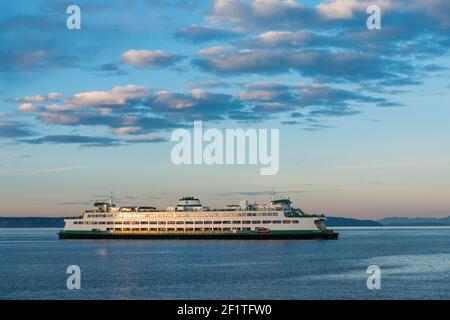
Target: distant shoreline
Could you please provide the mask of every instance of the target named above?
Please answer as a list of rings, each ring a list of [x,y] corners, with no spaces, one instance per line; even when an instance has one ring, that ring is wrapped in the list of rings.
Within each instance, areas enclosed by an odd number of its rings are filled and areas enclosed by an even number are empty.
[[[351,218],[337,217],[329,216],[327,219],[327,226],[330,227],[441,227],[450,226],[450,217],[446,218],[409,218],[391,217],[382,219],[378,221],[372,220],[363,220]],[[64,217],[0,217],[0,228],[64,228]]]

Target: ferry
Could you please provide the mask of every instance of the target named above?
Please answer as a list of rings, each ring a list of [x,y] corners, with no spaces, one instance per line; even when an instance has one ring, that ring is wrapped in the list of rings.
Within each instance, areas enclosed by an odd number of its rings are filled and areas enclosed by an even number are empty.
[[[293,207],[289,198],[273,198],[269,204],[261,205],[244,200],[237,204],[229,205],[222,209],[211,209],[202,205],[199,199],[192,197],[184,197],[180,199],[175,207],[170,207],[163,211],[159,210],[152,206],[136,206],[116,207],[112,197],[107,201],[98,201],[94,203],[94,208],[85,211],[81,216],[66,218],[64,229],[58,233],[60,239],[262,239],[338,239],[339,234],[326,228],[326,217],[322,215],[311,215]]]

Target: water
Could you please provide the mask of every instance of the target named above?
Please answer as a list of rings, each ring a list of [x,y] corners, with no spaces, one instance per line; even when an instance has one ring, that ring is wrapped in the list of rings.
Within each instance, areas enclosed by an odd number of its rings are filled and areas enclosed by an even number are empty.
[[[167,240],[118,241],[104,240],[57,240],[56,229],[0,229],[0,299],[450,299],[450,228],[342,228],[340,241],[226,241],[220,240],[179,241]],[[70,265],[78,265],[81,269],[81,290],[68,290],[66,286],[66,268]],[[382,269],[381,290],[368,290],[366,285],[368,265],[377,265]]]

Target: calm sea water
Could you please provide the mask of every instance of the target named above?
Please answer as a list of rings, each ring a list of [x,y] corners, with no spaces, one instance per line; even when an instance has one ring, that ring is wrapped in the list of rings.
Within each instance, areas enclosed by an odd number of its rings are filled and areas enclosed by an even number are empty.
[[[342,233],[339,241],[165,241],[57,240],[56,229],[0,229],[0,299],[425,299],[450,299],[450,228],[367,228],[337,229]],[[81,290],[68,290],[66,286],[66,268],[70,265],[78,265],[81,269]],[[377,265],[382,269],[381,290],[368,290],[366,285],[368,265]]]

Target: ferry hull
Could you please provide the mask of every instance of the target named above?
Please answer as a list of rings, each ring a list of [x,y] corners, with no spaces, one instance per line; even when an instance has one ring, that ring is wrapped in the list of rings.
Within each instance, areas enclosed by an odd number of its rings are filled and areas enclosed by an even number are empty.
[[[314,239],[333,240],[337,240],[339,234],[330,230],[323,232],[294,232],[272,233],[261,234],[255,233],[222,233],[208,234],[180,233],[176,234],[164,233],[121,233],[99,232],[73,232],[62,231],[58,233],[60,239],[148,239],[187,240],[197,240],[201,239],[220,240],[309,240]]]

